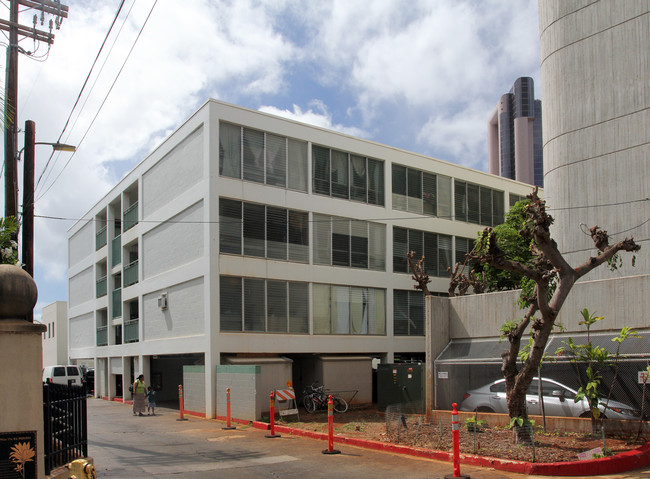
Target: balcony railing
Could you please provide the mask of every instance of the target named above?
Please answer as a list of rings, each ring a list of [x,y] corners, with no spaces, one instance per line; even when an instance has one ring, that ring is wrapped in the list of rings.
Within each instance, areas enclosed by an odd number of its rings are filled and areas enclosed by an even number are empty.
[[[97,298],[102,297],[107,295],[107,277],[105,276],[96,281],[96,296]]]
[[[121,288],[119,288],[112,291],[112,318],[118,318],[122,316],[122,299]]]
[[[96,250],[98,250],[107,244],[107,230],[106,226],[103,226],[96,234]]]
[[[123,330],[124,334],[124,343],[137,342],[139,339],[139,321],[136,317],[136,319],[125,321]]]
[[[99,326],[101,327],[97,327],[97,336],[96,340],[97,342],[97,346],[104,346],[108,345],[107,326]]]
[[[138,204],[139,203],[135,202],[123,212],[123,223],[124,231],[126,231],[134,226],[138,223],[138,219],[137,208]]]
[[[123,274],[123,282],[125,287],[134,284],[138,282],[138,259],[129,264],[124,267]]]
[[[111,249],[112,253],[112,257],[111,264],[113,267],[121,263],[121,235],[119,235],[112,240]]]

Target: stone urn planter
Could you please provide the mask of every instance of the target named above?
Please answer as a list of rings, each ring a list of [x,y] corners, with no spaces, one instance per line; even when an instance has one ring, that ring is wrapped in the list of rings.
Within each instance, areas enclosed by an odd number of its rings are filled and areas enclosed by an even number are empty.
[[[32,312],[37,300],[38,295],[36,285],[33,279],[29,274],[19,267],[14,265],[0,264],[0,319],[23,319]]]

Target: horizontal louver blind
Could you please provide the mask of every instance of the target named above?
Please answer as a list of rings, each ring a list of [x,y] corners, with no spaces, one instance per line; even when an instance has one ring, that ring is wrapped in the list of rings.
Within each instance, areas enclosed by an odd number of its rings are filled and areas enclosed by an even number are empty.
[[[220,150],[219,153],[219,169],[220,175],[235,178],[241,178],[241,127],[226,123],[220,122],[219,127]]]
[[[284,187],[286,186],[287,168],[287,157],[286,138],[266,133],[266,184]]]
[[[260,183],[264,183],[264,132],[250,129],[244,127],[243,136],[243,179]]]

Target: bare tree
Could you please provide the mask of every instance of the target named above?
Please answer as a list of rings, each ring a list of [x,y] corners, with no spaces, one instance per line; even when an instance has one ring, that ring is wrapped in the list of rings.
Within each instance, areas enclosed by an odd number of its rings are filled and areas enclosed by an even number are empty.
[[[509,348],[502,354],[502,372],[506,381],[507,402],[510,417],[526,418],[526,391],[538,369],[546,345],[560,310],[576,281],[604,263],[613,261],[619,251],[635,252],[641,249],[631,237],[610,245],[607,232],[595,226],[589,230],[595,246],[599,251],[598,255],[589,257],[584,263],[574,268],[569,265],[560,252],[555,241],[551,238],[550,229],[553,219],[546,211],[545,201],[539,199],[536,187],[528,197],[531,201],[526,210],[528,222],[519,234],[532,240],[534,260],[528,264],[508,259],[507,254],[498,247],[496,236],[492,228],[486,228],[479,239],[478,246],[468,256],[474,261],[519,274],[535,282],[533,295],[523,298],[527,306],[525,317],[508,323],[502,330],[509,343]],[[520,369],[516,366],[522,336],[530,325],[532,331],[533,343],[527,358]]]

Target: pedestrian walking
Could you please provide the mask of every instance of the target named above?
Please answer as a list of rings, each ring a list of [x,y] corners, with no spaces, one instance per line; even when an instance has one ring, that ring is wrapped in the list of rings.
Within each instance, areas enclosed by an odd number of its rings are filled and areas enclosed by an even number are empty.
[[[146,408],[146,395],[147,391],[146,386],[144,379],[144,375],[140,374],[136,380],[133,385],[133,415],[143,416]]]
[[[153,387],[149,386],[147,394],[148,406],[148,414],[156,416],[155,415],[155,406],[156,408],[155,398],[156,392]]]

